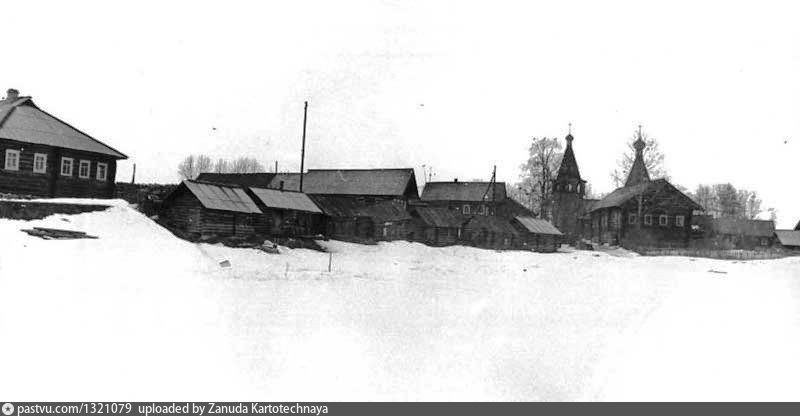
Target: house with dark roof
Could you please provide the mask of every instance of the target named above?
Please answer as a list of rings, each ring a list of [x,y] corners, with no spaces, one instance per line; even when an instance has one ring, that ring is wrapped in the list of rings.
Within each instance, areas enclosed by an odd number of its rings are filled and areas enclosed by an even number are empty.
[[[775,236],[775,246],[785,249],[785,250],[800,253],[800,230],[796,229],[794,230],[775,230],[774,234]]]
[[[425,184],[420,200],[421,204],[432,207],[447,208],[463,215],[499,216],[508,220],[518,215],[534,215],[529,210],[507,195],[505,182],[477,181],[463,182],[455,179],[451,182],[429,182]]]
[[[539,252],[556,252],[561,243],[563,233],[547,220],[534,218],[527,216],[518,216],[513,219],[511,223],[518,231],[523,248]]]
[[[20,96],[16,89],[8,89],[6,98],[0,102],[0,182],[0,192],[21,195],[48,197],[110,198],[114,196],[117,161],[128,158],[124,154],[41,109],[27,96]]]
[[[473,215],[464,223],[462,235],[462,241],[466,244],[481,248],[502,249],[512,249],[522,247],[522,239],[520,234],[507,218],[499,216],[493,216]]]
[[[751,249],[768,248],[772,247],[775,237],[775,228],[774,221],[768,220],[756,220],[736,218],[711,218],[704,236],[704,243],[712,245],[717,248],[728,249]]]
[[[315,202],[307,194],[295,191],[279,190],[267,188],[250,187],[245,189],[247,193],[263,213],[269,226],[268,233],[273,236],[291,237],[316,235],[324,233],[326,218],[323,212]]]
[[[164,199],[159,217],[163,224],[183,237],[191,240],[209,236],[241,236],[264,235],[269,232],[268,219],[243,187],[188,180],[184,181]]]
[[[593,205],[590,212],[591,222],[591,229],[584,233],[596,242],[620,245],[627,248],[648,247],[686,247],[689,243],[691,236],[692,213],[703,208],[663,178],[651,180],[645,166],[643,153],[646,145],[640,134],[634,145],[636,152],[635,159],[625,185],[615,190]]]
[[[418,241],[434,246],[444,246],[457,244],[461,241],[464,223],[468,221],[469,217],[461,214],[451,209],[440,207],[415,206],[410,209],[410,213],[417,221],[418,226],[420,230],[418,234]]]
[[[198,181],[236,185],[244,187],[252,187],[269,188],[272,180],[276,174],[274,173],[220,173],[204,172],[199,174],[196,180]]]
[[[359,199],[369,203],[386,200],[394,200],[403,201],[414,200],[419,198],[415,174],[413,168],[401,168],[397,169],[310,169],[302,175],[302,192],[312,195],[321,195],[343,197]],[[275,189],[300,190],[301,180],[301,173],[279,173],[272,178],[270,187]]]
[[[388,200],[367,204],[352,198],[344,198],[333,195],[312,195],[311,197],[327,217],[325,235],[338,239],[349,241],[372,241],[381,240],[385,241],[398,240],[415,240],[415,229],[412,223],[412,218],[406,209],[405,204],[392,200]]]

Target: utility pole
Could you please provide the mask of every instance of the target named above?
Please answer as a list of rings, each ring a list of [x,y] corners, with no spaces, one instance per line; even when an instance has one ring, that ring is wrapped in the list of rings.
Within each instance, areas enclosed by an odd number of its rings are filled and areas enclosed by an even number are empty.
[[[131,184],[135,184],[136,170],[136,163],[134,163],[133,166],[133,170],[132,175]]]
[[[278,162],[276,159],[275,164],[274,172],[277,174],[278,172]]]
[[[307,115],[308,103],[309,102],[305,101],[304,109],[303,128],[302,140],[301,159],[300,174],[299,191],[303,193],[304,161],[305,148],[306,136],[306,129]]]

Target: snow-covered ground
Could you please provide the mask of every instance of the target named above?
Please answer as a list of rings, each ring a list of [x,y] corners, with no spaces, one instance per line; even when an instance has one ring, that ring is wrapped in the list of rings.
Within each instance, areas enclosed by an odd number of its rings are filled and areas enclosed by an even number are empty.
[[[551,254],[494,251],[461,247],[433,248],[405,241],[366,246],[336,242],[325,243],[332,253],[332,272],[328,272],[328,253],[284,249],[281,255],[181,241],[123,203],[113,203],[109,210],[70,216],[57,215],[31,222],[0,220],[0,335],[0,393],[15,400],[331,400],[800,400],[794,381],[800,371],[800,258],[765,261],[739,262],[683,258],[652,258],[576,251]],[[96,240],[45,241],[18,231],[40,225],[80,230],[101,237]],[[229,269],[218,266],[221,260],[231,261]]]

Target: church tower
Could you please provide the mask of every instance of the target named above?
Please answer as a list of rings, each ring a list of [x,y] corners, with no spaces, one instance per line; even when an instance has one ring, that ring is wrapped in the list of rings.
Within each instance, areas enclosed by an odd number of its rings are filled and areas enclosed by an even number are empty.
[[[625,184],[626,187],[649,181],[650,179],[644,160],[643,153],[647,143],[642,139],[641,128],[639,125],[638,136],[637,140],[633,144],[636,152],[634,161]]]
[[[580,237],[579,218],[582,208],[586,181],[581,178],[578,166],[572,145],[574,138],[571,133],[571,125],[566,139],[566,148],[556,178],[553,182],[552,203],[552,216],[553,224],[564,234],[568,242],[572,243]]]

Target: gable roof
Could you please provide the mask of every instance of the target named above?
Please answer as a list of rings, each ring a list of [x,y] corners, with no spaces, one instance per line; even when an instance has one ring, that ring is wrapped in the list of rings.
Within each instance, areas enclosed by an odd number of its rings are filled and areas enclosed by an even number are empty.
[[[419,206],[413,208],[423,222],[428,225],[443,228],[460,228],[468,218],[453,210],[439,207],[427,207]]]
[[[518,216],[514,218],[518,222],[527,230],[532,233],[538,234],[559,235],[563,235],[560,231],[548,221],[525,216]]]
[[[319,206],[323,213],[331,217],[349,218],[360,217],[366,217],[382,221],[397,221],[410,219],[411,217],[407,211],[392,201],[385,201],[365,206],[364,204],[354,200],[327,195],[312,195],[311,199]]]
[[[410,168],[403,168],[399,169],[310,169],[303,176],[303,192],[308,194],[331,195],[395,196],[404,196],[407,192],[411,192],[413,197],[417,197],[418,193],[414,171]],[[284,189],[299,191],[300,173],[278,173],[272,180],[269,187],[277,190],[282,180]]]
[[[118,159],[127,159],[127,156],[37,107],[30,97],[22,97],[17,99],[0,101],[0,138],[8,139],[28,143],[39,144],[106,155]]]
[[[795,227],[794,230],[800,230],[800,220]]]
[[[492,197],[490,189],[490,182],[475,181],[473,182],[454,182],[430,182],[426,183],[422,194],[421,199],[425,201],[451,201],[478,202],[491,201]],[[504,182],[496,182],[494,194],[494,201],[499,202],[507,199],[506,190],[506,186]]]
[[[634,185],[626,186],[618,188],[597,202],[593,204],[591,211],[607,208],[620,206],[627,202],[633,198],[646,193],[657,192],[665,189],[678,195],[683,199],[685,203],[693,209],[702,210],[703,208],[682,192],[673,186],[665,179],[662,178],[638,183]]]
[[[520,233],[511,225],[510,221],[504,219],[500,217],[492,216],[475,215],[468,219],[468,220],[464,225],[465,229],[476,230],[485,229],[492,232],[510,235],[517,235]]]
[[[734,218],[713,218],[711,221],[711,229],[716,233],[720,234],[741,235],[757,237],[771,237],[775,231],[774,221],[765,220],[753,220]]]
[[[203,172],[195,180],[200,181],[211,182],[215,183],[235,185],[247,187],[252,187],[252,186],[265,188],[269,187],[271,182],[275,175],[275,173],[221,173]]]
[[[249,188],[256,197],[266,206],[271,208],[300,211],[314,213],[322,213],[321,209],[304,193],[289,191],[284,191],[271,189],[251,187]]]
[[[781,245],[789,247],[800,247],[800,230],[776,230],[775,235],[780,243]]]
[[[232,212],[251,213],[262,214],[261,210],[257,207],[253,200],[246,194],[245,190],[239,187],[184,180],[182,183],[201,203],[205,208]]]

